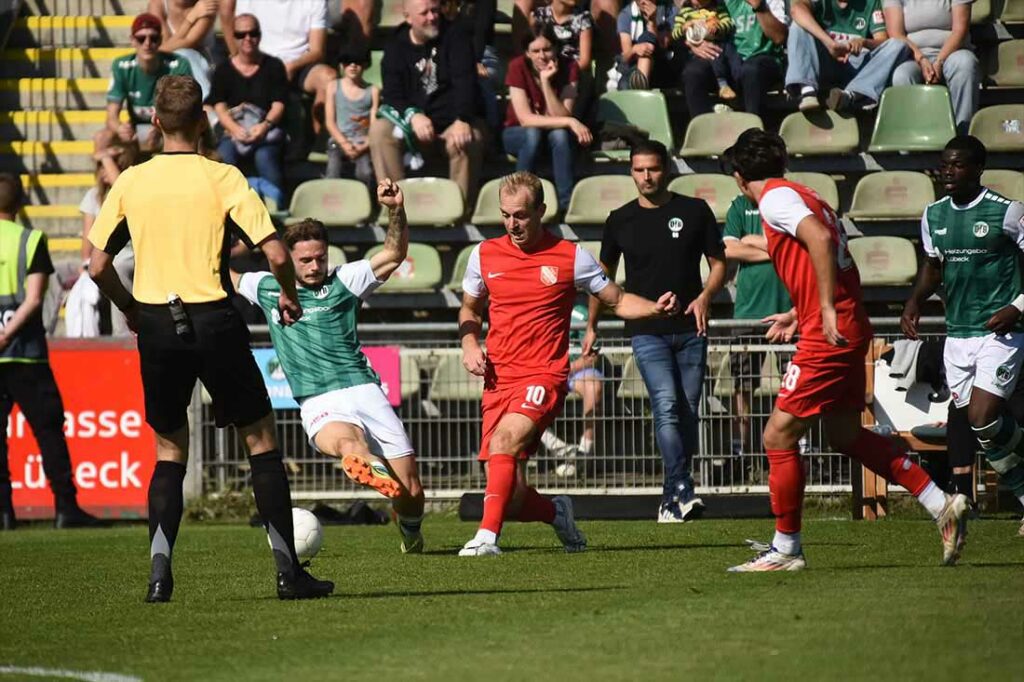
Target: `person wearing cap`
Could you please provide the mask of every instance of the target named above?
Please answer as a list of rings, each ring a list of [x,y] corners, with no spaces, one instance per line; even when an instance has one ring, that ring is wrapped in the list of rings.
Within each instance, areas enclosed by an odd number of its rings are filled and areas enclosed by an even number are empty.
[[[97,152],[105,149],[116,141],[126,144],[136,142],[143,151],[153,151],[160,146],[159,132],[152,124],[154,94],[157,81],[165,75],[192,75],[192,70],[187,60],[177,55],[160,52],[162,40],[162,22],[157,16],[145,12],[135,18],[131,27],[131,42],[135,49],[135,55],[127,55],[114,59],[107,93],[106,126],[94,136]],[[122,108],[127,108],[128,121],[121,121]]]

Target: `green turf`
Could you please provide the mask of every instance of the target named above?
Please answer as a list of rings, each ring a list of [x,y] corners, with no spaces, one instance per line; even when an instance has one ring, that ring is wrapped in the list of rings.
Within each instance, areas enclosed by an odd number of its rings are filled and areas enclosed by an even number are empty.
[[[430,517],[425,526],[429,552],[423,556],[400,556],[393,527],[327,527],[325,549],[314,562],[315,573],[339,583],[334,599],[283,604],[274,597],[269,552],[260,531],[240,526],[185,525],[176,550],[174,602],[162,605],[143,605],[148,562],[145,529],[140,526],[101,531],[56,531],[34,527],[0,535],[0,666],[34,666],[128,674],[151,680],[330,680],[481,679],[574,680],[835,679],[1008,680],[1024,671],[1024,538],[1016,537],[1017,523],[1005,520],[974,522],[963,564],[953,569],[939,567],[940,543],[933,525],[925,521],[809,521],[804,530],[809,570],[794,574],[728,575],[723,569],[751,556],[741,542],[748,537],[767,537],[770,521],[710,521],[674,526],[643,522],[592,522],[581,524],[590,537],[590,552],[564,555],[547,526],[511,524],[505,531],[503,557],[457,558],[454,551],[473,534],[472,524]]]

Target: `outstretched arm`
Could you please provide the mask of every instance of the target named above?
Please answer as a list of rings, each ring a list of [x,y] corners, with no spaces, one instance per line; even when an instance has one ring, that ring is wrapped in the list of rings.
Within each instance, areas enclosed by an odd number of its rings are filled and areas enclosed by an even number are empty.
[[[619,317],[626,320],[669,317],[679,313],[679,303],[674,293],[666,292],[656,301],[652,301],[634,294],[625,292],[613,282],[609,282],[603,289],[595,295],[602,303],[613,309],[614,313]]]
[[[378,202],[389,210],[389,221],[383,248],[369,260],[374,276],[380,281],[385,281],[404,261],[408,252],[409,234],[402,190],[397,183],[386,178],[379,183],[377,190]]]

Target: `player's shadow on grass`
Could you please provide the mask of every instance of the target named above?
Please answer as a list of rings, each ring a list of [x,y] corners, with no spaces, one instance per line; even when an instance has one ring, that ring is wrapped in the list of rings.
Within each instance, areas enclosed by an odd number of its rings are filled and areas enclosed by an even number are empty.
[[[597,587],[573,587],[529,588],[522,589],[510,588],[504,588],[469,590],[427,590],[415,591],[411,590],[401,591],[375,592],[351,594],[334,594],[335,597],[342,597],[346,599],[369,599],[419,597],[482,595],[517,594],[562,593],[581,593],[611,591],[624,590],[623,586],[601,586]]]
[[[725,549],[746,548],[743,543],[731,542],[709,543],[653,544],[606,546],[589,546],[587,552],[613,552],[656,551],[670,550]],[[805,543],[805,546],[830,547],[856,546],[856,543],[838,542],[817,542],[815,543]]]

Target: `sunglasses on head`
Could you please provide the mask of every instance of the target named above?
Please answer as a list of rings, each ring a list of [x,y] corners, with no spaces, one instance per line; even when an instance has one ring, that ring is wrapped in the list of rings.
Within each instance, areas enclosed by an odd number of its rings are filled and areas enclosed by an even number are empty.
[[[133,35],[134,40],[140,44],[145,44],[143,43],[149,42],[153,44],[160,44],[162,39],[161,34],[139,34],[134,36]]]
[[[249,31],[234,31],[234,38],[237,40],[241,40],[247,37],[250,37],[254,39],[261,39],[261,30],[251,30]]]

